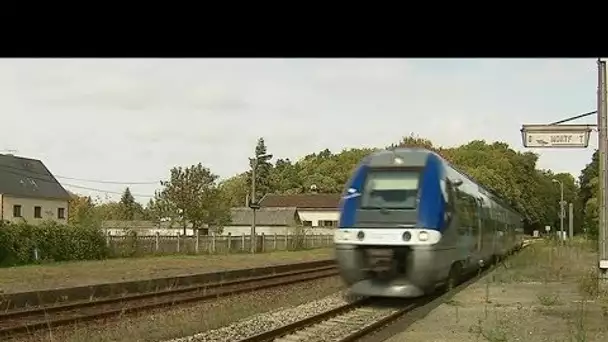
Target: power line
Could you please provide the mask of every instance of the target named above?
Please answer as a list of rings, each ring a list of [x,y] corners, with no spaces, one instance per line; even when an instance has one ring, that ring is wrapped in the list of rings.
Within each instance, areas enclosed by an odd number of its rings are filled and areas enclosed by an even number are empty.
[[[155,185],[153,184],[159,185],[160,181],[151,182],[151,181],[145,182],[147,181],[136,181],[132,182],[124,181],[116,181],[96,180],[79,178],[57,175],[52,175],[56,178],[79,181],[95,183],[106,184],[129,185]],[[8,168],[23,172],[24,170],[20,168],[9,165],[0,165],[0,167],[4,168]],[[28,173],[36,174],[44,176],[48,176],[48,174],[34,171],[30,170],[27,170]]]
[[[160,184],[160,181],[150,182],[144,182],[136,181],[132,182],[124,181],[114,181],[96,180],[77,178],[58,175],[55,175],[56,178],[80,181],[93,183],[108,184],[129,185],[151,185],[156,184],[156,185]]]
[[[117,194],[121,195],[124,193],[120,192],[112,191],[108,190],[93,188],[76,185],[65,183],[61,183],[61,185],[75,188],[82,189],[99,192]],[[150,195],[132,193],[133,197],[140,197],[153,198],[156,196]]]
[[[31,179],[49,183],[57,183],[56,179],[52,179],[52,176],[47,174],[43,174],[35,172],[28,172],[30,173],[42,175],[49,177],[50,178],[43,178],[30,175],[23,172],[19,172],[8,170],[2,170],[5,172],[13,174]],[[101,189],[81,186],[72,184],[64,183],[58,183],[65,186],[93,191],[106,193],[121,194],[123,193],[110,190]],[[154,198],[154,195],[136,194],[131,194],[135,197],[139,197]],[[15,167],[11,169],[16,169]],[[0,165],[1,166],[5,165]]]

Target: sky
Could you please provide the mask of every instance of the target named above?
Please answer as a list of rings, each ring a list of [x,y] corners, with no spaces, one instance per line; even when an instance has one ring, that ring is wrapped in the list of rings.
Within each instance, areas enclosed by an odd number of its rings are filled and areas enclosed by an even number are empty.
[[[122,182],[157,182],[168,177],[170,168],[177,165],[188,166],[200,162],[224,179],[246,170],[258,137],[264,137],[270,153],[279,158],[297,159],[326,148],[336,152],[346,148],[386,146],[412,133],[432,140],[435,145],[454,146],[476,139],[507,142],[517,150],[524,150],[520,130],[522,124],[544,124],[597,109],[597,66],[593,59],[0,59],[0,112],[3,117],[0,152],[42,160],[69,191],[117,200],[126,185],[78,181],[68,178]],[[530,150],[540,154],[539,167],[578,175],[597,146],[597,134],[592,133],[589,149]],[[159,186],[154,184],[131,184],[130,188],[140,202],[146,202]],[[596,123],[595,115],[573,123]]]

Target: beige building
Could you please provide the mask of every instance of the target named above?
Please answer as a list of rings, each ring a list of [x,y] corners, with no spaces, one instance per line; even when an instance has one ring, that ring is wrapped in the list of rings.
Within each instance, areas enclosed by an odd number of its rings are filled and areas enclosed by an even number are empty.
[[[0,154],[0,220],[15,222],[25,221],[33,224],[47,220],[52,220],[62,223],[67,223],[69,194],[40,160],[19,157],[8,154]]]
[[[297,215],[303,226],[317,228],[337,228],[339,217],[339,210],[340,194],[314,194],[281,195],[275,194],[264,196],[259,203],[262,208],[286,208],[291,207],[297,209]]]
[[[296,233],[299,227],[303,227],[298,215],[297,208],[293,207],[285,208],[261,208],[256,211],[256,235],[266,234],[267,235],[280,234],[278,235],[292,234]],[[247,207],[240,208],[231,208],[231,223],[224,227],[223,226],[222,235],[251,235],[251,225],[253,218],[253,210]]]

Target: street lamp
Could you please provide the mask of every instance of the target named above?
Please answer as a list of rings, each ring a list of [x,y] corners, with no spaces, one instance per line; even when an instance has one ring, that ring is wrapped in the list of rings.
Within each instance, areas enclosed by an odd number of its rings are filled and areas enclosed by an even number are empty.
[[[260,155],[256,155],[253,161],[251,177],[251,194],[249,206],[253,211],[252,217],[251,228],[251,253],[254,254],[256,250],[256,243],[257,239],[256,236],[256,210],[260,208],[259,204],[256,201],[256,170],[260,159],[268,159],[272,158],[272,155],[266,154],[262,154]]]
[[[565,205],[564,198],[564,187],[563,182],[557,179],[553,179],[552,182],[561,184],[560,185],[560,216],[560,240],[563,239],[564,235],[564,206]]]

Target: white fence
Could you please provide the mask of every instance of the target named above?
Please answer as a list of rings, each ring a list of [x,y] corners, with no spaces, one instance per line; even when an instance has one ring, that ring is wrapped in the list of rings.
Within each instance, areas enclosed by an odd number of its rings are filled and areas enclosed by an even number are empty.
[[[164,236],[158,233],[150,236],[124,235],[116,236],[109,233],[106,237],[108,246],[112,254],[117,256],[152,255],[183,254],[213,254],[246,253],[250,252],[251,246],[251,235],[185,236],[180,235]],[[262,252],[310,249],[331,247],[333,243],[333,235],[326,234],[322,235],[280,235],[276,234],[268,235],[262,234],[257,236],[256,247],[256,252]]]
[[[136,232],[139,236],[152,236],[159,234],[162,236],[173,236],[184,235],[184,229],[179,227],[166,228],[168,227],[156,228],[130,227],[129,226],[121,227],[108,226],[103,228],[104,232],[113,236],[117,236],[128,235],[132,232]],[[257,233],[258,235],[262,233],[269,235],[275,234],[282,235],[286,234],[290,235],[295,234],[318,235],[333,235],[335,228],[329,228],[317,227],[313,228],[307,227],[275,227],[257,226]],[[240,236],[244,234],[249,236],[251,227],[243,227],[227,226],[222,229],[222,233],[219,235],[236,235]],[[191,228],[186,228],[185,235],[188,236],[195,236],[196,232]]]

